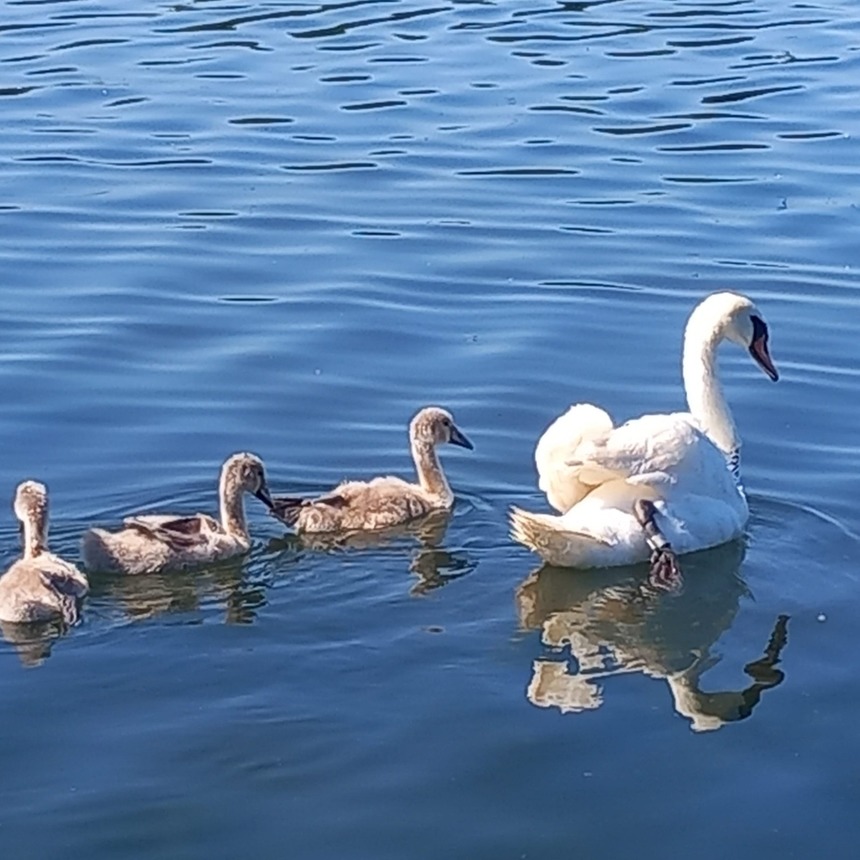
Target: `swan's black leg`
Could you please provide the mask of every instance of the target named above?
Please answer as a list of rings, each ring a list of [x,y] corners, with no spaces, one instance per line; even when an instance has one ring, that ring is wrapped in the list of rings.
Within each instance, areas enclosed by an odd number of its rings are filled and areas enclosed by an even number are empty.
[[[676,556],[669,542],[661,532],[656,522],[655,516],[657,512],[654,504],[648,499],[638,499],[634,505],[634,514],[644,531],[647,544],[652,550],[650,561],[651,566],[650,581],[654,587],[669,590],[676,590],[681,587],[682,578]]]

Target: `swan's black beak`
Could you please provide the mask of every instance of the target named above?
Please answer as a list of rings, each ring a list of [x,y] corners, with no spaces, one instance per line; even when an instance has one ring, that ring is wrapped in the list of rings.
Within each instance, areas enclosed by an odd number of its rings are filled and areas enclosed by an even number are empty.
[[[777,381],[779,378],[779,374],[773,363],[769,353],[768,342],[768,331],[766,323],[757,316],[752,316],[753,328],[753,337],[749,349],[750,354],[772,381]]]
[[[470,440],[454,425],[452,423],[450,430],[450,436],[449,443],[460,446],[470,450],[474,450],[474,447]]]
[[[271,510],[274,504],[270,495],[267,485],[263,482],[254,495]]]

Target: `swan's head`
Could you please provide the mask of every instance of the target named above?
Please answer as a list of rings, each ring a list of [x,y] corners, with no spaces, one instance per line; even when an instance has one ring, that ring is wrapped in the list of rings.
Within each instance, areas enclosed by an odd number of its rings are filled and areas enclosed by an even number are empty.
[[[736,722],[748,718],[760,701],[762,694],[768,685],[754,684],[743,690],[734,691],[730,690],[706,693],[698,689],[698,679],[685,676],[684,672],[666,677],[673,696],[676,711],[691,721],[691,729],[696,732],[714,731],[731,722]],[[784,676],[781,670],[771,668],[777,679],[771,686],[780,684]]]
[[[222,488],[229,494],[247,492],[254,495],[271,509],[272,503],[267,484],[264,466],[262,460],[254,454],[244,452],[232,455],[224,464],[222,471]]]
[[[35,481],[29,480],[21,483],[17,488],[13,505],[14,512],[21,525],[22,532],[34,545],[30,548],[35,552],[46,547],[48,522],[48,511],[47,490],[45,485]]]
[[[750,299],[740,294],[729,292],[721,292],[710,295],[696,308],[691,316],[687,329],[693,329],[703,325],[711,328],[719,338],[729,340],[748,350],[751,356],[772,381],[778,381],[779,375],[770,356],[768,343],[769,337],[769,330],[762,314]]]
[[[448,443],[469,449],[473,449],[473,445],[467,437],[457,427],[450,412],[439,407],[424,407],[415,415],[410,424],[410,437],[414,443],[421,443],[435,446],[439,444]]]

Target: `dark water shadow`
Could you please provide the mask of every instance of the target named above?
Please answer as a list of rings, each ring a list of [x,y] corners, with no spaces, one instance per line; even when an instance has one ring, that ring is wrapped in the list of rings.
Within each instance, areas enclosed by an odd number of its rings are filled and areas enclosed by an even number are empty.
[[[675,595],[650,587],[645,566],[578,572],[545,566],[530,573],[516,590],[516,606],[521,630],[541,630],[541,639],[548,653],[534,661],[526,695],[534,705],[573,714],[601,707],[605,680],[617,675],[637,672],[668,683],[676,712],[690,721],[693,731],[709,731],[751,716],[764,691],[780,684],[785,676],[777,667],[787,640],[787,616],[779,615],[769,630],[762,630],[763,655],[753,655],[743,669],[752,681],[739,690],[703,691],[701,677],[721,659],[710,652],[716,642],[730,628],[749,589],[739,571],[746,548],[740,540],[718,548],[684,557],[684,588]]]

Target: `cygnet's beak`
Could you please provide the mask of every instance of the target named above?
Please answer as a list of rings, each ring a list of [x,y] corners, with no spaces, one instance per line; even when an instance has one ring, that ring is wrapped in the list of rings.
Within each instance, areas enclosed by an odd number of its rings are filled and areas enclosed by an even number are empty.
[[[253,494],[271,510],[274,504],[269,492],[268,488],[265,482],[261,482],[260,488]]]
[[[460,446],[470,450],[474,450],[474,447],[470,440],[454,425],[452,423],[450,430],[450,436],[449,443]]]
[[[753,316],[753,323],[754,330],[752,341],[749,348],[750,354],[772,381],[777,381],[779,378],[779,374],[773,363],[769,353],[768,342],[768,330],[766,324],[759,317]]]

